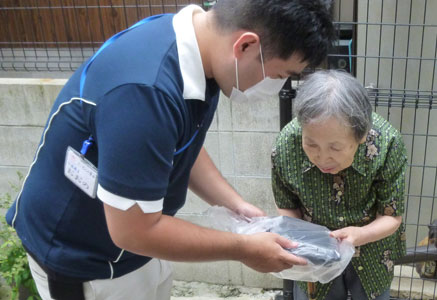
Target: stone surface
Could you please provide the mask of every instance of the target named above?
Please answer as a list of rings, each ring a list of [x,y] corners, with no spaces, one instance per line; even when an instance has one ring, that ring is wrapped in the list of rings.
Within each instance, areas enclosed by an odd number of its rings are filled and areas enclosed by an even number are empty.
[[[214,300],[218,299],[239,300],[250,300],[254,299],[261,300],[273,300],[275,296],[279,291],[270,290],[266,290],[258,288],[249,288],[240,286],[218,285],[204,284],[206,283],[175,281],[173,287],[171,300],[180,300],[184,299],[197,300]]]
[[[392,283],[391,288],[391,297],[410,299],[432,300],[437,298],[437,281],[429,280],[425,280],[421,279],[419,275],[416,271],[414,267],[408,266],[395,266],[395,277]]]
[[[13,199],[15,198],[21,185],[19,177],[17,173],[24,177],[27,173],[28,167],[0,167],[0,179],[1,177],[0,186],[0,197],[3,197],[4,193],[9,193]]]
[[[0,108],[2,112],[2,117],[0,125],[19,126],[44,126],[51,107],[56,98],[66,81],[65,79],[36,79],[0,78]]]
[[[273,144],[278,133],[240,132],[235,132],[233,135],[235,163],[235,171],[236,175],[248,176],[256,176],[260,177],[270,176],[271,170],[270,156]]]
[[[241,286],[209,284],[205,283],[196,282],[174,281],[171,298],[171,300],[217,300],[221,299],[234,300],[273,300],[275,296],[280,291],[272,290],[267,290],[259,288],[250,288]],[[0,282],[0,300],[10,300],[10,292],[8,287],[4,285],[4,282]]]
[[[0,166],[19,167],[28,167],[32,162],[43,131],[43,127],[24,127],[0,126]]]
[[[279,130],[279,95],[263,101],[258,101],[251,103],[231,103],[232,113],[232,127],[235,132],[275,132]]]
[[[235,178],[235,188],[245,200],[259,207],[262,207],[266,213],[270,216],[274,216],[278,215],[275,204],[272,190],[271,185],[271,177],[246,177],[242,176]]]

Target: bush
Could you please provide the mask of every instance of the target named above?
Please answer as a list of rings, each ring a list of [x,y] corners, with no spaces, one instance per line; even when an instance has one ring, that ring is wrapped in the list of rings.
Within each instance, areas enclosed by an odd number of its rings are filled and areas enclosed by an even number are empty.
[[[19,291],[27,290],[28,295],[27,300],[34,300],[41,299],[38,293],[28,265],[27,256],[26,252],[22,245],[21,241],[13,228],[7,225],[5,217],[2,213],[0,219],[0,274],[11,288],[11,300],[15,300],[18,299]],[[9,208],[13,202],[10,193],[7,193],[0,197],[0,208]],[[12,190],[16,192],[19,190],[18,185],[11,185]],[[17,173],[20,183],[23,177],[18,171]]]

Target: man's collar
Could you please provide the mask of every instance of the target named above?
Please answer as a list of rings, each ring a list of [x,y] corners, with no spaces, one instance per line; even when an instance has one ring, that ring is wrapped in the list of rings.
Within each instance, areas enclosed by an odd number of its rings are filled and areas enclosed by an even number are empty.
[[[202,62],[201,56],[192,21],[194,11],[203,11],[201,7],[194,5],[189,5],[176,14],[173,19],[173,25],[176,36],[176,41],[177,45],[180,68],[184,84],[183,93],[183,99],[196,99],[205,101],[206,80]]]

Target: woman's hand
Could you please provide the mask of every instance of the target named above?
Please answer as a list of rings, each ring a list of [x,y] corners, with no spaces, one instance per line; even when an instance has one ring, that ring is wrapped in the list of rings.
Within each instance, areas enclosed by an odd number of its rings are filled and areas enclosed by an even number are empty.
[[[342,241],[346,240],[350,243],[355,246],[360,246],[366,244],[366,242],[363,238],[364,236],[363,227],[350,226],[337,230],[330,232],[330,236],[338,239]]]
[[[240,215],[244,216],[248,218],[266,216],[266,214],[264,211],[248,202],[242,200],[238,202],[238,203],[234,210],[234,212]]]
[[[375,220],[369,224],[362,227],[357,227],[353,226],[347,227],[331,232],[330,235],[335,238],[342,240],[347,240],[355,246],[359,246],[380,240],[393,234],[399,227],[402,221],[402,217],[400,216],[392,217],[394,216],[382,216],[378,214]]]

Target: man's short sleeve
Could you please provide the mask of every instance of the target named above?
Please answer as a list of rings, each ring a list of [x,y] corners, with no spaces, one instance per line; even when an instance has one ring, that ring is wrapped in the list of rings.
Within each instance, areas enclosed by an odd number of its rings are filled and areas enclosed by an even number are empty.
[[[120,208],[115,202],[120,202],[124,200],[145,201],[150,202],[150,211],[158,211],[162,209],[162,199],[166,193],[172,168],[174,150],[178,140],[179,131],[182,127],[182,117],[176,103],[161,92],[152,87],[131,84],[119,87],[111,91],[98,102],[95,117],[95,128],[98,151],[98,197],[104,202]]]

